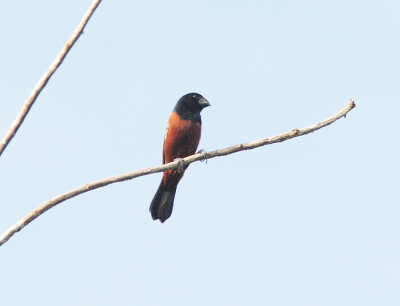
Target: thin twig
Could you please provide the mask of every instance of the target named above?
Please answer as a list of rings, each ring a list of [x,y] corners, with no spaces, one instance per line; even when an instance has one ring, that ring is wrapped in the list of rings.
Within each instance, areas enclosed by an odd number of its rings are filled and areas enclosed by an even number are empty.
[[[346,116],[355,106],[354,100],[350,100],[346,107],[332,117],[308,127],[301,129],[294,129],[283,134],[247,143],[235,145],[224,149],[207,152],[198,153],[182,159],[178,160],[156,167],[143,169],[120,175],[107,178],[91,183],[87,184],[55,197],[45,202],[40,206],[32,211],[30,213],[8,229],[0,236],[0,246],[6,242],[17,232],[26,226],[35,219],[54,206],[62,202],[89,191],[111,184],[128,180],[138,177],[177,168],[183,163],[187,165],[196,161],[227,155],[240,151],[253,149],[262,146],[285,141],[289,139],[308,134],[329,125],[339,119]]]
[[[0,143],[0,156],[16,134],[34,103],[41,92],[47,83],[54,73],[62,63],[68,53],[83,32],[83,31],[89,20],[98,6],[102,0],[94,0],[91,6],[85,14],[82,19],[80,23],[77,27],[68,41],[67,41],[54,61],[49,67],[36,85],[27,99],[24,104],[22,108],[8,131]]]

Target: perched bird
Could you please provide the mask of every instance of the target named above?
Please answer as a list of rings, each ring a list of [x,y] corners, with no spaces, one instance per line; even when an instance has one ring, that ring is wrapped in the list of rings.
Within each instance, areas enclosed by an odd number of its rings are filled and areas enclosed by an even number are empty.
[[[180,98],[169,118],[164,139],[163,152],[163,164],[171,162],[178,158],[183,158],[192,155],[196,152],[200,140],[201,132],[201,118],[200,113],[203,108],[210,106],[210,103],[201,95],[197,93],[189,93]],[[177,186],[182,177],[187,166],[183,169],[177,169],[164,171],[163,177],[158,189],[150,205],[150,210],[153,220],[159,219],[162,223],[171,216]]]

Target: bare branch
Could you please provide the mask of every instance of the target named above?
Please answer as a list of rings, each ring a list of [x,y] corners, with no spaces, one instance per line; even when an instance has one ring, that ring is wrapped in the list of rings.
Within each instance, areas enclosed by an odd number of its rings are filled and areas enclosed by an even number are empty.
[[[155,167],[143,169],[120,175],[107,178],[91,183],[87,184],[55,197],[45,202],[40,206],[32,211],[26,216],[13,225],[0,236],[0,246],[9,240],[10,237],[48,210],[58,204],[86,192],[115,183],[133,179],[133,178],[178,168],[182,162],[187,165],[196,161],[227,155],[240,151],[253,149],[262,146],[285,141],[289,139],[308,134],[329,125],[339,119],[346,116],[355,106],[354,100],[351,100],[340,112],[325,120],[308,127],[301,129],[294,129],[283,134],[247,143],[235,145],[224,149],[212,151],[207,153],[203,152],[192,155],[182,159],[176,160],[170,163]]]
[[[54,73],[62,63],[68,53],[83,32],[83,31],[89,20],[98,6],[102,0],[94,0],[91,6],[85,14],[82,19],[80,23],[77,27],[68,41],[67,41],[54,61],[49,67],[36,85],[32,91],[30,95],[25,102],[21,110],[14,121],[9,130],[1,141],[0,144],[0,156],[16,134],[18,130],[22,124],[25,118],[39,95],[47,83]]]

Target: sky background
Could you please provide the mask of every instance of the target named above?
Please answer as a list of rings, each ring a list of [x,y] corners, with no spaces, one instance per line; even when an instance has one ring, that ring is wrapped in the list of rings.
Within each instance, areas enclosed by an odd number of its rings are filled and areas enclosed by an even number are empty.
[[[6,229],[46,200],[71,189],[102,178],[160,164],[163,138],[167,120],[176,102],[182,95],[194,91],[200,93],[213,104],[202,112],[203,130],[199,149],[211,150],[279,134],[316,123],[338,112],[353,98],[358,106],[346,118],[312,134],[284,142],[191,165],[178,187],[172,217],[163,224],[152,221],[148,208],[162,175],[156,174],[95,190],[63,203],[47,212],[11,238],[0,250],[0,294],[3,305],[169,305],[173,306],[202,305],[400,305],[400,200],[399,191],[400,39],[399,1],[231,1],[110,1],[104,0],[89,23],[84,33],[38,99],[17,135],[0,158],[0,232]],[[53,60],[90,5],[91,0],[0,1],[0,138],[4,136],[34,86]]]

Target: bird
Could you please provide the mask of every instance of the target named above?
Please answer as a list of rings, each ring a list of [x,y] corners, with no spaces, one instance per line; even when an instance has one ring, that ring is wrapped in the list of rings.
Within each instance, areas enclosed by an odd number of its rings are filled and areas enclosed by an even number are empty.
[[[201,117],[200,112],[205,108],[211,105],[203,96],[197,93],[188,93],[179,99],[168,120],[164,140],[162,156],[163,164],[171,162],[178,158],[183,158],[192,155],[196,152],[200,140],[201,132]],[[175,195],[178,183],[181,180],[188,165],[172,170],[164,171],[162,180],[154,196],[150,206],[150,212],[153,220],[159,220],[162,224],[170,217],[172,213]]]

